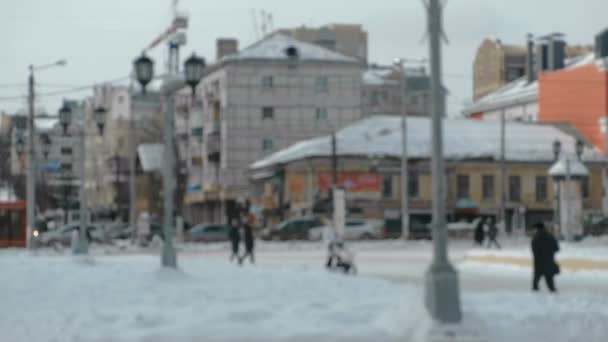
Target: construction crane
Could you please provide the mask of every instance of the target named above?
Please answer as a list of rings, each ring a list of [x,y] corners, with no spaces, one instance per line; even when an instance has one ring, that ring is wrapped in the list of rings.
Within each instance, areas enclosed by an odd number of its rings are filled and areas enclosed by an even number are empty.
[[[179,71],[179,50],[180,46],[185,45],[187,40],[185,31],[188,27],[189,18],[187,14],[178,11],[177,6],[179,0],[172,0],[171,10],[172,8],[172,19],[169,27],[158,36],[149,44],[144,48],[143,52],[148,52],[164,42],[168,42],[169,47],[167,69],[167,74],[177,74]]]

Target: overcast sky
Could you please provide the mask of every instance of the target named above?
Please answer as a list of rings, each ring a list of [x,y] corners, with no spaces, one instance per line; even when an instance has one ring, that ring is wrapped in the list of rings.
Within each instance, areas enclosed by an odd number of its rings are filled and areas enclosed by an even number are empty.
[[[133,58],[168,25],[171,17],[170,0],[2,0],[0,4],[0,41],[2,45],[0,59],[0,110],[12,112],[25,107],[25,101],[5,98],[26,93],[27,66],[43,64],[62,58],[69,60],[67,67],[44,70],[37,73],[37,92],[41,94],[65,89],[69,86],[87,85],[127,76]],[[236,37],[242,48],[255,40],[252,8],[273,13],[275,28],[304,25],[317,26],[329,23],[361,23],[369,34],[369,61],[387,65],[396,57],[418,58],[428,56],[428,42],[422,42],[426,23],[425,13],[420,0],[376,0],[372,1],[352,0],[222,0],[218,1],[180,0],[179,7],[190,14],[190,27],[188,31],[188,44],[183,51],[182,57],[195,51],[213,61],[215,54],[215,38],[220,37]],[[470,100],[472,63],[476,49],[484,37],[493,36],[509,43],[524,43],[526,33],[530,32],[539,35],[557,31],[565,33],[569,44],[592,44],[594,34],[607,27],[608,0],[448,0],[444,15],[445,29],[450,42],[443,49],[444,81],[452,94],[448,99],[449,115],[459,114],[463,102]],[[81,98],[92,92],[87,91],[79,93],[41,96],[37,104],[50,112],[57,111],[62,97]],[[166,48],[161,45],[152,54],[157,62],[157,72],[161,72]]]

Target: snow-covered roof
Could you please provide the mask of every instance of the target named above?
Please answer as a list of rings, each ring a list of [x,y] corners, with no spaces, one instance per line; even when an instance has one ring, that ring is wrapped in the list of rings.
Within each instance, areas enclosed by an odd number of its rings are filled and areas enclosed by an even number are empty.
[[[527,76],[524,76],[507,84],[491,93],[487,94],[471,104],[463,110],[464,114],[468,115],[470,114],[492,110],[514,105],[521,104],[533,103],[538,101],[538,80],[528,83]],[[593,53],[570,58],[565,61],[565,69],[571,69],[594,63],[595,59]]]
[[[396,72],[395,67],[387,66],[373,66],[363,71],[362,72],[362,80],[365,85],[372,85],[395,84],[399,84],[399,78],[391,78]],[[406,71],[407,78],[424,77],[428,77],[424,70],[420,68],[406,68],[405,73]]]
[[[386,79],[395,71],[393,69],[386,67],[388,68],[370,68],[362,71],[362,80],[365,85],[380,85],[385,84],[390,82]],[[393,83],[398,83],[398,80],[389,80]]]
[[[219,62],[226,62],[252,60],[288,60],[287,48],[295,48],[297,53],[297,60],[301,62],[321,61],[326,62],[358,63],[357,59],[342,54],[316,45],[300,41],[281,33],[275,33],[234,54],[223,57]]]
[[[354,123],[337,132],[337,152],[339,156],[401,157],[401,118],[392,116],[374,116]],[[444,155],[446,159],[454,160],[488,158],[497,160],[500,156],[500,122],[492,120],[450,119],[443,120],[444,142]],[[574,155],[576,138],[551,125],[527,123],[507,122],[505,130],[506,148],[506,161],[532,161],[549,162],[553,160],[552,146],[555,140],[561,141],[563,152]],[[256,162],[249,167],[253,170],[260,169],[311,157],[327,157],[331,155],[331,136],[325,136],[299,142]],[[409,117],[407,123],[408,158],[430,158],[431,142],[431,119],[424,117]],[[585,147],[582,159],[588,161],[603,161],[601,153],[595,148]]]
[[[157,143],[149,143],[145,144],[140,144],[138,147],[138,154],[142,167],[145,172],[148,172],[157,170],[161,170],[163,165],[163,154],[164,148],[163,144]]]

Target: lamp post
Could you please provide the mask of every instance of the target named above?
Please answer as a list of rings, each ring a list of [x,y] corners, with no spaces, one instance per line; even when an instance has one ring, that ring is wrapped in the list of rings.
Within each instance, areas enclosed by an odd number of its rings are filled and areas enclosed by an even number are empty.
[[[36,161],[34,145],[34,134],[35,126],[34,122],[35,110],[35,84],[34,71],[37,71],[58,66],[64,66],[67,64],[66,60],[59,60],[53,63],[37,66],[29,65],[28,90],[28,111],[27,128],[28,132],[27,142],[28,150],[26,156],[27,173],[26,178],[26,223],[26,246],[30,249],[34,248],[31,242],[32,233],[34,232],[36,202],[35,191],[35,183]]]
[[[574,147],[576,158],[572,158],[565,153],[561,153],[561,143],[553,142],[553,148],[554,156],[557,156],[557,161],[553,164],[549,170],[549,175],[553,178],[555,182],[559,182],[561,186],[558,185],[558,190],[560,201],[560,223],[564,223],[560,227],[560,233],[562,232],[567,241],[575,241],[574,228],[580,231],[581,225],[581,220],[573,220],[573,211],[575,208],[577,217],[582,212],[582,195],[576,198],[578,201],[573,201],[572,179],[580,180],[588,175],[588,171],[582,162],[582,155],[584,151],[584,144],[581,140],[577,140]],[[561,194],[562,190],[565,193]]]
[[[428,19],[431,84],[432,112],[432,157],[431,163],[433,186],[433,220],[432,224],[433,246],[433,261],[425,276],[426,290],[426,307],[432,318],[442,323],[459,323],[462,317],[459,294],[458,274],[448,260],[447,247],[447,235],[445,219],[445,170],[442,140],[442,122],[445,112],[445,102],[441,79],[441,47],[440,42],[442,31],[442,8],[439,0],[429,0],[427,4]]]
[[[86,150],[85,146],[86,128],[84,115],[82,115],[82,125],[79,131],[78,129],[79,147],[80,148],[79,155],[80,178],[79,187],[79,212],[80,222],[79,227],[80,231],[79,233],[78,250],[80,254],[88,254],[88,243],[86,231],[88,225],[87,216],[87,211],[85,185],[85,160]],[[73,113],[71,108],[65,102],[59,111],[59,120],[62,126],[64,135],[67,135],[69,126],[71,125],[73,118]],[[100,107],[99,107],[93,111],[94,119],[98,127],[99,134],[103,134],[103,128],[105,121],[106,110]]]
[[[184,82],[192,88],[193,96],[195,93],[195,87],[199,83],[203,73],[204,65],[204,60],[193,55],[186,62],[184,66],[185,72],[185,80],[174,80],[167,78],[163,84],[163,92],[167,100],[164,118],[164,160],[163,185],[164,219],[163,229],[164,237],[164,242],[161,257],[161,266],[166,267],[177,268],[177,259],[176,252],[173,245],[173,216],[174,200],[173,196],[174,192],[175,181],[173,166],[174,168],[174,115],[175,105],[174,92],[183,86]],[[154,72],[153,69],[154,62],[143,54],[133,62],[137,80],[145,91],[145,86],[152,80]]]

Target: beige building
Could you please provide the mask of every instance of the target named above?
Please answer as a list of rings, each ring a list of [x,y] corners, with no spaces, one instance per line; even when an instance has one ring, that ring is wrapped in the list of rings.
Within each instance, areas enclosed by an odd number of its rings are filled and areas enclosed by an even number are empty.
[[[526,74],[527,52],[526,44],[505,44],[500,39],[490,38],[486,38],[481,43],[477,50],[473,64],[473,100],[475,101],[488,94],[493,92],[511,82],[518,79]],[[593,51],[591,46],[567,46],[565,49],[565,57],[569,58],[586,54]],[[535,62],[533,67],[538,68]]]
[[[85,168],[87,180],[86,187],[89,207],[96,211],[103,209],[110,210],[118,210],[125,220],[128,216],[129,194],[129,122],[132,112],[135,119],[134,129],[136,146],[140,144],[161,141],[162,120],[160,98],[159,93],[149,90],[143,98],[137,89],[138,95],[134,96],[127,86],[104,85],[95,88],[93,97],[88,100],[90,104],[87,108],[86,119],[87,134],[86,145],[86,161]],[[94,120],[93,111],[95,107],[103,107],[107,112],[103,136],[97,133],[97,126]],[[137,193],[139,197],[147,197],[147,191],[138,186]],[[138,204],[147,203],[144,199],[138,197]],[[138,205],[138,210],[149,210],[145,206]],[[138,168],[137,177],[144,175]],[[142,185],[146,180],[137,180]]]
[[[319,45],[323,47],[357,59],[366,66],[368,59],[368,34],[361,25],[355,24],[330,24],[318,28],[302,26],[294,28],[279,29],[278,32],[288,35],[298,40]]]

